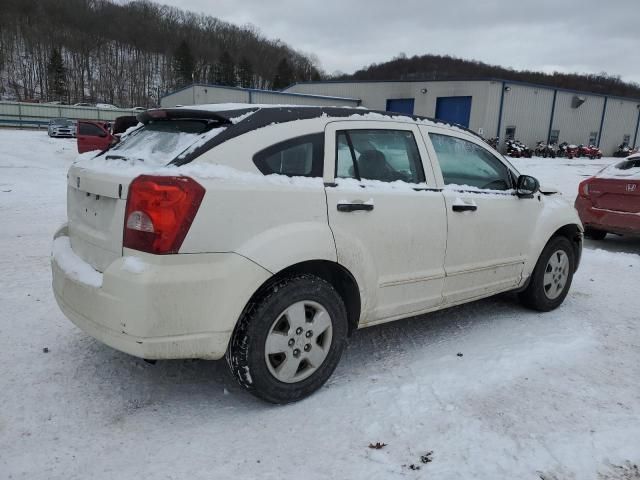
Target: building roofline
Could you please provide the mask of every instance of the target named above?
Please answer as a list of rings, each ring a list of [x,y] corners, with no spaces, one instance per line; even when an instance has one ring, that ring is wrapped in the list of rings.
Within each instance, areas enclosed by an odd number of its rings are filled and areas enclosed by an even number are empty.
[[[492,77],[482,77],[476,78],[461,77],[457,78],[426,80],[328,80],[301,82],[296,82],[285,88],[285,92],[289,89],[297,85],[324,84],[353,84],[376,83],[423,83],[446,82],[492,82],[518,85],[569,93],[602,97],[607,97],[613,99],[640,102],[640,97],[629,97],[599,93],[583,90],[577,90],[536,83]]]
[[[349,101],[354,102],[358,105],[361,103],[361,99],[347,97],[329,96],[313,94],[290,92],[274,90],[269,90],[250,88],[239,87],[204,83],[194,83],[166,94],[160,98],[163,99],[180,92],[197,87],[203,87],[225,89],[247,92],[253,93],[282,95],[295,97],[324,99],[329,100]]]

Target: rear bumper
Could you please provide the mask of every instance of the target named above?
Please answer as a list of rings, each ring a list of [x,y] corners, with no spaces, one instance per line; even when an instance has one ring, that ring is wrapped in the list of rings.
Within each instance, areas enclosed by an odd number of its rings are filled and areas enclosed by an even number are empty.
[[[585,198],[578,196],[576,199],[575,206],[585,227],[614,233],[623,234],[640,235],[640,214],[622,212],[596,208],[592,205],[591,201]]]
[[[150,359],[199,358],[218,359],[223,357],[236,322],[252,294],[270,275],[268,271],[241,256],[231,253],[156,256],[124,251],[143,261],[132,264],[124,257],[117,259],[103,272],[101,282],[97,271],[89,283],[85,282],[60,254],[51,257],[54,296],[63,313],[84,332],[113,348],[141,358]],[[56,236],[65,236],[66,232],[63,228]],[[83,261],[76,256],[75,261]]]

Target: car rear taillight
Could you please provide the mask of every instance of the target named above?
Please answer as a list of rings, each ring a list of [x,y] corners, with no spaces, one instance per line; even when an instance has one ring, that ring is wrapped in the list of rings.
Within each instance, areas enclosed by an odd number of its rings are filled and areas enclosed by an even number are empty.
[[[583,197],[589,197],[589,190],[590,184],[589,180],[585,180],[579,184],[579,195]]]
[[[123,242],[124,247],[155,254],[173,254],[178,252],[198,210],[206,190],[198,183],[189,177],[169,176],[157,176],[141,175],[130,184],[126,207]]]

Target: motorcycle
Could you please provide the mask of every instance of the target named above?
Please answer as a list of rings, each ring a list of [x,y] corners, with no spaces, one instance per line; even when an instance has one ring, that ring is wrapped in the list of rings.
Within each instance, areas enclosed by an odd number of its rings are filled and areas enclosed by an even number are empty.
[[[506,155],[516,158],[524,157],[527,158],[531,158],[533,154],[532,150],[528,148],[525,144],[517,140],[507,140],[505,143]]]
[[[578,157],[587,157],[591,159],[598,159],[602,158],[602,153],[600,149],[594,145],[583,146],[582,144],[578,146]]]
[[[578,153],[578,145],[568,144],[568,142],[563,142],[559,144],[557,152],[557,156],[566,158],[571,159],[575,158]]]
[[[548,158],[548,157],[555,158],[556,154],[555,146],[553,144],[549,145],[542,141],[538,141],[535,149],[534,154],[539,157]]]
[[[619,145],[617,150],[614,152],[613,156],[616,157],[626,157],[633,154],[638,152],[638,148],[634,148],[630,147],[626,142]]]

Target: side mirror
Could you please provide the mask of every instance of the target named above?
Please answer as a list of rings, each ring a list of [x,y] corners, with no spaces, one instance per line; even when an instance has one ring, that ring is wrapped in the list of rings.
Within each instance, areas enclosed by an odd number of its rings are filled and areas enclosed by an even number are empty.
[[[517,183],[516,194],[521,198],[532,198],[535,193],[539,191],[540,186],[538,180],[534,177],[527,175],[522,175],[518,177]]]

